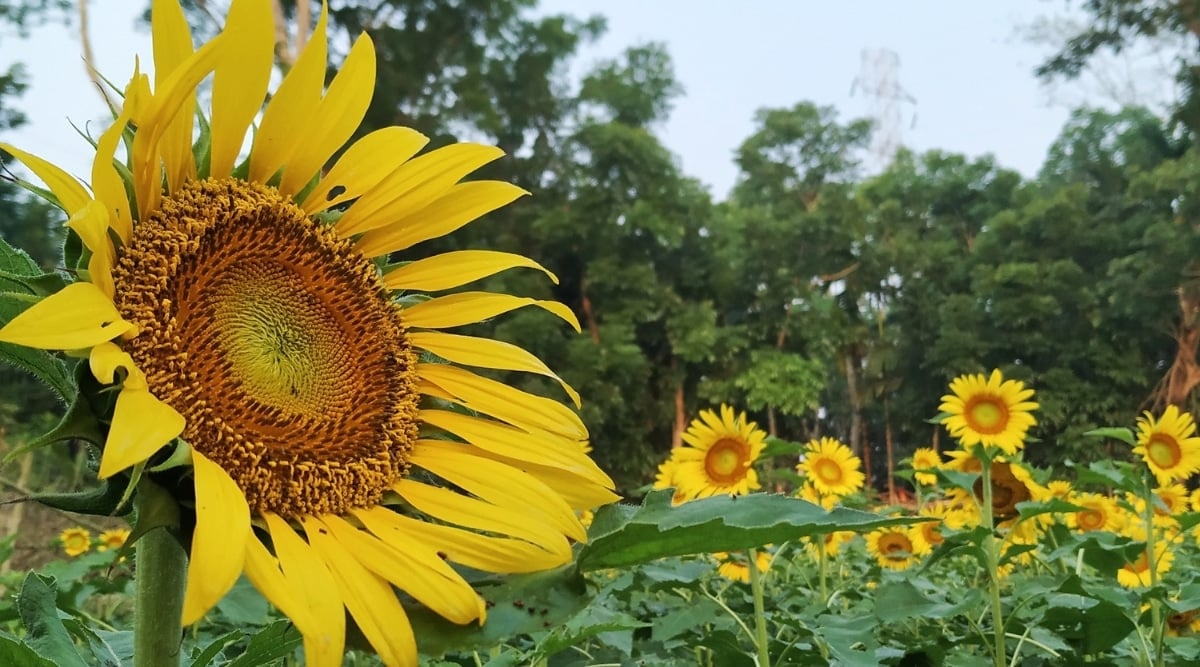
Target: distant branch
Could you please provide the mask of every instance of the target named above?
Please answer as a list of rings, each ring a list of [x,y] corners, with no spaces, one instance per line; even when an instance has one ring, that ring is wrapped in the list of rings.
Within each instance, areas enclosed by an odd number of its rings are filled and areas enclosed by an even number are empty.
[[[89,24],[88,0],[78,0],[77,4],[79,19],[80,38],[85,69],[88,77],[110,110],[118,108],[110,93],[108,86],[101,78],[96,68],[95,57],[91,46]]]

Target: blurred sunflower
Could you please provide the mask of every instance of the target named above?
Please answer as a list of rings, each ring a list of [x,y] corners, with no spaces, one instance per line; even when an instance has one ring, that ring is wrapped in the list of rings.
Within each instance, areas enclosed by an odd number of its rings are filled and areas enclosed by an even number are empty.
[[[987,378],[980,374],[958,376],[950,384],[951,394],[944,395],[939,410],[949,414],[942,420],[952,436],[958,438],[965,449],[977,444],[997,447],[1010,456],[1023,447],[1026,431],[1037,422],[1030,412],[1039,406],[1029,400],[1034,394],[1033,389],[1026,389],[1022,381],[1004,379],[998,368]]]
[[[687,500],[725,494],[733,496],[743,495],[761,488],[753,466],[765,447],[766,434],[747,418],[744,412],[735,415],[733,408],[723,404],[720,408],[720,415],[710,410],[702,410],[681,436],[685,444],[673,450],[672,457],[675,461],[674,480],[678,495]]]
[[[1181,411],[1174,405],[1168,405],[1158,420],[1148,411],[1138,421],[1138,438],[1133,453],[1141,456],[1161,483],[1185,480],[1200,469],[1200,437],[1195,437],[1196,426],[1191,414]]]
[[[522,255],[467,249],[385,267],[386,256],[448,233],[526,194],[507,182],[460,180],[503,154],[494,147],[458,143],[414,157],[429,141],[414,130],[388,126],[352,143],[326,173],[322,168],[355,132],[372,98],[376,52],[365,34],[354,43],[326,89],[327,8],[323,6],[313,37],[263,109],[274,64],[275,27],[268,1],[233,0],[224,30],[196,51],[179,3],[154,0],[152,7],[155,82],[135,71],[114,124],[96,140],[90,192],[58,167],[12,146],[2,145],[46,183],[86,249],[79,280],[34,305],[0,329],[0,341],[44,349],[84,351],[98,381],[120,387],[98,473],[104,479],[145,463],[180,437],[192,462],[196,513],[182,623],[196,623],[243,574],[299,627],[310,666],[342,664],[346,609],[387,665],[416,665],[417,644],[392,585],[459,625],[484,620],[484,603],[448,561],[491,572],[529,572],[569,562],[572,542],[587,539],[575,512],[615,500],[611,481],[585,454],[586,429],[576,413],[562,404],[478,375],[461,366],[536,373],[558,381],[577,406],[579,396],[536,357],[508,343],[441,332],[532,304],[579,326],[563,304],[482,292],[459,293],[401,307],[399,291],[442,292],[516,266],[548,271]],[[212,106],[198,141],[193,137],[198,85],[212,73]],[[246,161],[237,163],[249,126],[262,110]],[[126,165],[113,159],[121,144],[128,144]]]
[[[744,553],[715,552],[713,556],[719,560],[718,573],[727,579],[743,583],[750,583],[750,577],[749,562]],[[767,573],[772,560],[770,553],[758,548],[755,552],[754,564],[759,573]]]
[[[935,471],[942,467],[943,462],[939,453],[931,448],[919,448],[914,451],[911,462],[915,480],[918,484],[928,486],[936,484],[938,480]]]
[[[907,569],[917,562],[918,557],[928,552],[928,545],[913,537],[913,529],[902,527],[890,527],[874,531],[868,534],[866,540],[868,553],[874,557],[881,566],[893,570],[899,571]]]
[[[843,546],[852,541],[858,534],[852,531],[834,531],[815,537],[804,538],[805,549],[811,557],[815,559],[819,558],[819,545],[823,542],[825,554],[827,558],[835,556],[839,554]]]
[[[1122,524],[1119,508],[1115,500],[1100,494],[1087,492],[1073,495],[1068,501],[1084,509],[1067,514],[1067,526],[1080,532],[1103,531],[1116,532]]]
[[[91,535],[89,531],[79,526],[63,530],[59,536],[59,540],[62,544],[65,552],[67,556],[74,557],[81,555],[89,550],[91,546]]]
[[[992,515],[995,520],[1011,519],[1019,515],[1015,505],[1032,499],[1030,487],[1033,483],[1030,473],[1020,464],[996,460],[990,465]],[[973,491],[977,500],[982,502],[983,498],[982,478],[975,481]]]
[[[1117,572],[1118,583],[1122,586],[1128,588],[1147,587],[1151,585],[1151,569],[1152,565],[1148,549],[1143,549],[1133,561],[1125,563]],[[1153,559],[1154,577],[1160,581],[1165,574],[1170,571],[1175,555],[1166,540],[1160,540],[1155,543],[1155,558]]]
[[[119,549],[124,545],[130,534],[130,529],[113,529],[102,532],[98,538],[99,543],[98,548],[99,551],[106,551],[110,549]]]
[[[982,472],[982,462],[973,452],[963,449],[947,450],[946,455],[951,459],[943,464],[944,468],[960,472],[971,474],[978,474]]]
[[[821,493],[811,482],[805,482],[796,493],[797,497],[809,502],[820,506],[827,510],[831,510],[836,507],[840,499],[839,496]]]
[[[840,498],[862,489],[866,477],[861,470],[861,460],[844,444],[834,438],[822,438],[808,443],[802,461],[795,467],[798,473],[821,494],[834,496]]]
[[[939,546],[944,542],[943,527],[955,530],[963,528],[968,522],[969,518],[963,511],[954,509],[947,502],[935,502],[927,504],[919,510],[919,516],[938,519],[913,525],[914,539],[918,540],[931,548]]]
[[[1200,609],[1189,609],[1181,611],[1173,611],[1166,618],[1166,628],[1168,636],[1176,637],[1193,635],[1200,632]]]

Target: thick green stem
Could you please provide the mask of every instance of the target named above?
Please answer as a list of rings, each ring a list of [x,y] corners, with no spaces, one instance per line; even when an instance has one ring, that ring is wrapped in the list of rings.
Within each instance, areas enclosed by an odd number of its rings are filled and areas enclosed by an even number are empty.
[[[770,667],[770,661],[768,649],[768,636],[766,624],[762,575],[759,571],[757,565],[756,550],[750,549],[747,553],[751,587],[752,589],[756,627],[756,637],[757,661],[758,667]]]
[[[1150,473],[1147,471],[1143,484],[1144,488],[1144,518],[1146,534],[1146,560],[1151,589],[1158,585],[1157,567],[1157,552],[1156,537],[1153,522],[1155,508],[1154,504],[1156,499]],[[1156,597],[1151,600],[1151,611],[1152,623],[1151,642],[1154,653],[1153,659],[1155,667],[1163,667],[1165,658],[1163,650],[1163,625],[1161,601]]]
[[[992,456],[983,454],[982,458],[981,482],[983,499],[981,505],[982,524],[987,530],[982,547],[984,552],[988,575],[994,638],[994,667],[1007,667],[1006,650],[1006,636],[1002,611],[999,581],[999,554],[1000,544],[995,535],[993,512],[993,496],[990,471]]]
[[[822,605],[826,605],[829,599],[827,588],[828,568],[828,560],[826,548],[825,535],[815,537],[818,550],[819,562],[819,590]]]
[[[134,667],[176,667],[180,664],[182,631],[180,627],[187,570],[187,554],[164,525],[149,530],[136,543],[134,642],[135,646]],[[160,502],[164,500],[143,484],[138,495],[139,517],[145,517],[157,510],[146,506],[150,502]]]

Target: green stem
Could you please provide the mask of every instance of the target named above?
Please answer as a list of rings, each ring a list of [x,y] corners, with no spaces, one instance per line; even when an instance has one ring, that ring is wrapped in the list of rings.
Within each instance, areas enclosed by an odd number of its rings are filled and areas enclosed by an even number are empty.
[[[187,569],[187,557],[182,547],[166,528],[161,526],[148,530],[136,543],[134,644],[135,648],[133,667],[176,667],[180,664],[182,631],[181,624],[183,601]],[[146,499],[158,495],[146,492],[146,485],[141,485],[138,500],[139,517],[149,514]],[[162,502],[162,498],[153,498],[158,502]]]
[[[758,570],[755,549],[749,549],[747,554],[752,592],[753,596],[756,631],[757,667],[770,667],[770,659],[768,651],[768,636],[765,617],[764,598],[762,575]]]
[[[1149,470],[1144,478],[1144,518],[1146,534],[1146,560],[1149,572],[1150,588],[1155,588],[1158,583],[1157,568],[1156,537],[1153,523],[1155,494]],[[1163,624],[1161,602],[1158,597],[1153,597],[1151,601],[1152,622],[1151,641],[1154,653],[1153,660],[1156,667],[1163,667],[1165,656],[1163,650]]]
[[[981,474],[982,498],[981,509],[982,522],[987,531],[983,545],[988,576],[993,628],[994,658],[994,667],[1007,667],[1006,652],[1006,636],[1002,612],[998,570],[999,564],[999,544],[996,538],[993,516],[993,498],[990,469],[992,457],[981,450],[982,469]]]
[[[829,598],[827,590],[828,566],[828,560],[824,534],[816,537],[819,560],[819,590],[822,605],[827,605]]]

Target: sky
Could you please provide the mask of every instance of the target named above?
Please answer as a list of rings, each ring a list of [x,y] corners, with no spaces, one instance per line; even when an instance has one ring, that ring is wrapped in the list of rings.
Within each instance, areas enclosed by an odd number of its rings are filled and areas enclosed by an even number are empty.
[[[893,106],[892,135],[904,145],[919,151],[936,148],[976,156],[992,153],[1000,164],[1034,176],[1070,112],[1033,76],[1033,69],[1050,50],[1024,39],[1022,29],[1036,20],[1070,11],[1065,0],[1010,0],[995,2],[949,0],[875,1],[707,0],[542,0],[539,12],[607,16],[608,32],[601,40],[584,48],[571,70],[578,77],[596,62],[618,56],[625,48],[650,41],[666,43],[685,93],[658,132],[688,174],[707,184],[716,198],[724,198],[737,178],[734,149],[754,131],[754,111],[808,101],[835,107],[843,120],[880,113],[881,101],[863,93],[864,51],[890,50],[898,57],[893,79],[908,100]],[[16,105],[31,118],[26,127],[0,134],[0,139],[46,158],[81,176],[90,172],[90,148],[69,124],[103,126],[108,113],[85,76],[77,32],[58,24],[36,29],[27,41],[0,34],[0,67],[18,59],[26,64],[32,85]],[[134,54],[139,54],[145,70],[150,59],[149,34],[133,27],[135,16],[146,3],[136,0],[91,0],[92,39],[97,68],[113,80],[124,82],[132,71]]]

